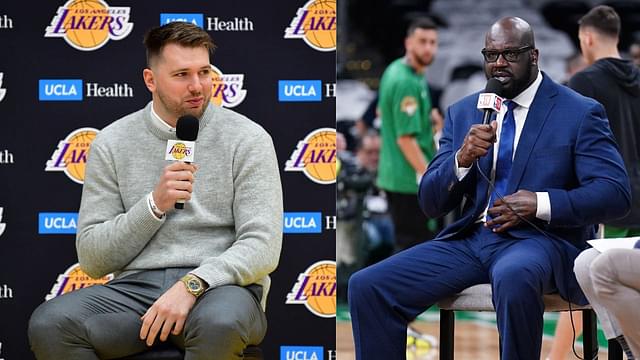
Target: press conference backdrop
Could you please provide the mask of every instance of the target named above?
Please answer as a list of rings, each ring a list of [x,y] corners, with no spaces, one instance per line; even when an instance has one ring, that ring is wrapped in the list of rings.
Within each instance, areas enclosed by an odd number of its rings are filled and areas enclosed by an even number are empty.
[[[104,280],[89,279],[76,264],[75,233],[86,159],[95,134],[115,120],[145,106],[151,97],[142,80],[145,57],[142,36],[150,28],[171,21],[190,21],[204,28],[218,45],[211,60],[214,72],[212,103],[244,114],[264,127],[274,138],[284,191],[285,223],[281,262],[274,275],[267,308],[269,331],[262,345],[266,359],[335,359],[335,84],[336,0],[222,1],[192,1],[54,0],[41,2],[3,1],[0,7],[0,360],[33,360],[27,341],[28,316],[42,301]]]

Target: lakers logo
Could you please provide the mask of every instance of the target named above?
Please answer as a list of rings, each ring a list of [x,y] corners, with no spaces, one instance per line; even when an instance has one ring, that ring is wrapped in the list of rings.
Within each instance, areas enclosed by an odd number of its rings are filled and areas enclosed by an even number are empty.
[[[221,70],[211,64],[212,72],[212,91],[211,100],[214,105],[228,108],[232,108],[240,104],[246,98],[247,90],[243,89],[244,74],[223,74]]]
[[[113,279],[113,275],[111,274],[105,276],[99,279],[94,279],[89,276],[81,269],[79,264],[77,263],[68,268],[64,273],[59,275],[49,294],[45,297],[46,301],[51,299],[78,289],[87,287],[98,284],[103,284]]]
[[[305,272],[300,274],[292,289],[287,296],[286,304],[304,304],[310,312],[318,316],[328,318],[335,317],[336,313],[336,265],[335,261],[319,261],[307,268]]]
[[[284,39],[302,39],[311,47],[316,50],[327,52],[336,50],[336,0],[309,0],[303,7],[299,8],[296,15],[289,26],[285,31]]]
[[[133,27],[133,23],[129,22],[130,12],[130,7],[111,7],[105,2],[101,0],[70,0],[58,9],[58,11],[45,31],[45,37],[62,37],[70,45],[76,49],[84,51],[90,51],[98,49],[106,44],[110,40],[120,40],[128,36]]]
[[[59,142],[58,146],[46,164],[45,171],[64,171],[67,176],[76,183],[83,184],[85,172],[85,166],[91,143],[99,131],[93,128],[81,128],[72,132],[63,140]]]
[[[191,150],[184,145],[186,144],[181,143],[177,143],[171,148],[170,153],[174,159],[179,160],[183,159],[184,158],[190,154]]]
[[[301,171],[311,180],[320,184],[331,184],[335,183],[336,177],[336,130],[331,128],[322,128],[313,131],[306,136],[303,141],[299,141],[297,147],[285,165],[285,171]]]

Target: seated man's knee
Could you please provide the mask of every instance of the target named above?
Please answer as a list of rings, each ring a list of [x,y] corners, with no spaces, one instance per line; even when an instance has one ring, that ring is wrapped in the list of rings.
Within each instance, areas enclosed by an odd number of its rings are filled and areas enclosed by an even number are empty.
[[[39,305],[32,314],[28,326],[28,336],[32,347],[36,347],[41,344],[48,343],[65,332],[61,331],[72,326],[72,319],[62,306],[52,300]]]
[[[200,342],[209,343],[216,339],[216,343],[222,343],[227,344],[231,347],[239,346],[241,344],[244,346],[248,343],[249,339],[248,329],[242,323],[240,319],[231,312],[211,314],[211,316],[200,316],[196,318],[189,318],[185,329],[185,342]]]
[[[349,300],[361,297],[368,297],[368,295],[375,285],[375,279],[377,278],[374,273],[375,271],[372,267],[368,267],[360,270],[350,276],[348,287],[349,296]]]
[[[623,249],[611,249],[599,255],[591,264],[591,274],[594,290],[596,293],[601,295],[606,294],[611,295],[612,290],[618,278],[615,268],[617,253]]]
[[[586,286],[591,287],[591,266],[593,262],[600,254],[600,252],[592,248],[593,249],[588,249],[580,253],[574,262],[574,272],[579,283],[582,288]]]
[[[538,272],[534,269],[525,267],[518,264],[513,264],[508,266],[504,266],[494,272],[493,276],[492,285],[494,297],[507,297],[512,299],[523,298],[528,298],[534,293],[541,293],[542,281]]]

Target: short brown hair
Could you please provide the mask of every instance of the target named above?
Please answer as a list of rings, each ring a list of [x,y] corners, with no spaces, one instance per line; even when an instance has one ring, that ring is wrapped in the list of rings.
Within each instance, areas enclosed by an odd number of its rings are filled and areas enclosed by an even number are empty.
[[[593,8],[578,21],[578,24],[582,27],[590,27],[602,34],[614,38],[618,38],[620,31],[621,23],[620,18],[616,11],[611,6],[601,5]]]
[[[409,25],[407,29],[407,37],[411,36],[417,29],[430,30],[437,30],[437,26],[435,22],[431,18],[427,17],[418,17],[413,19]]]
[[[151,29],[145,34],[143,42],[146,48],[147,66],[151,67],[151,64],[160,54],[166,44],[174,43],[186,47],[205,47],[210,53],[216,48],[209,34],[201,28],[193,24],[185,22],[170,22],[170,23],[157,27]]]

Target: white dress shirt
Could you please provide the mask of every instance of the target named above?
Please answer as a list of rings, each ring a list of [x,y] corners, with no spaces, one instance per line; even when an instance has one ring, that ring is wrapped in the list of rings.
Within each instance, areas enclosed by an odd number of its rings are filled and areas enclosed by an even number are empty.
[[[513,156],[515,157],[517,147],[531,104],[542,81],[542,75],[539,70],[537,76],[533,83],[512,100],[519,105],[514,110],[515,127],[514,146]],[[549,222],[551,217],[551,206],[548,192],[536,192],[537,202],[536,217],[542,220]],[[494,182],[495,178],[495,170],[499,148],[501,130],[503,119],[507,111],[507,106],[502,106],[501,110],[497,115],[496,119],[497,123],[497,129],[496,134],[497,140],[494,145],[493,158],[493,163],[490,177]],[[455,157],[456,175],[459,181],[460,181],[467,175],[471,168],[459,167],[457,160],[457,152]],[[487,204],[487,206],[479,218],[479,221],[485,222],[486,218],[487,210],[490,204]]]
[[[151,112],[155,120],[162,126],[166,128],[171,132],[175,132],[176,130],[175,128],[170,125],[159,116],[155,111],[153,101],[151,107]]]

